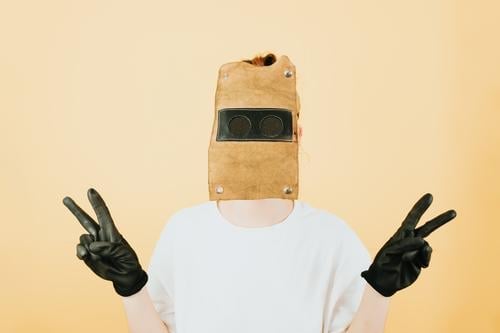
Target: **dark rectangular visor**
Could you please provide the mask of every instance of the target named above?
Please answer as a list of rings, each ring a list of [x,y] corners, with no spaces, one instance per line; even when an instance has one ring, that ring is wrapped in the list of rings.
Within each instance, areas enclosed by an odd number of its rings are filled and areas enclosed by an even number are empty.
[[[290,110],[281,108],[226,108],[218,110],[218,127],[216,141],[293,141],[293,136],[292,112]]]

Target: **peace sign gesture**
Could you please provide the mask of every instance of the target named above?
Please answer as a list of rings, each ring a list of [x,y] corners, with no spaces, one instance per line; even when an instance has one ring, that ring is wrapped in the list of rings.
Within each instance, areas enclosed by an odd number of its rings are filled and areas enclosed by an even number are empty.
[[[456,214],[455,210],[449,210],[428,221],[423,225],[417,228],[416,227],[421,217],[430,205],[433,198],[431,194],[427,193],[419,199],[412,208],[403,222],[394,235],[382,246],[368,270],[363,271],[361,275],[371,286],[381,294],[387,297],[392,295],[396,292],[411,285],[417,278],[420,273],[421,269],[429,266],[432,249],[428,243],[424,238],[443,225],[455,218]]]
[[[142,268],[135,252],[124,238],[119,232],[114,223],[110,213],[103,199],[95,189],[91,188],[87,194],[97,217],[98,223],[93,219],[69,197],[65,197],[63,200],[64,205],[69,209],[88,233],[80,235],[80,243],[76,246],[77,257],[85,262],[86,265],[99,276],[106,280],[112,281],[115,291],[122,296],[129,296],[139,291],[146,283],[148,278],[146,273]]]

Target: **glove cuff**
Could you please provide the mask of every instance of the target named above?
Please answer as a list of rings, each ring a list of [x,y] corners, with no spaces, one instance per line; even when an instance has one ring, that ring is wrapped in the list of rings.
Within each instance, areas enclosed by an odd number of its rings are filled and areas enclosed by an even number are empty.
[[[371,275],[369,270],[366,270],[361,273],[361,277],[362,277],[366,280],[368,284],[380,294],[386,297],[389,297],[393,295],[396,291],[397,290],[388,290],[384,289],[376,284],[374,279],[372,279]]]
[[[134,285],[126,287],[121,286],[113,282],[113,285],[116,292],[120,295],[124,297],[127,297],[137,293],[138,292],[145,286],[148,280],[148,276],[146,272],[142,269]]]

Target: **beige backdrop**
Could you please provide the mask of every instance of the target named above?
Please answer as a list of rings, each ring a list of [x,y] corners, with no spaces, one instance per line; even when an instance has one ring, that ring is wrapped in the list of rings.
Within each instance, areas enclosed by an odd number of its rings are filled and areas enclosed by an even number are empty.
[[[424,221],[452,207],[458,211],[456,219],[427,238],[435,250],[430,265],[412,287],[393,296],[386,332],[499,332],[499,211],[500,183],[499,122],[500,90],[499,5],[497,1],[434,0],[412,1],[198,1],[14,1],[0,3],[0,190],[2,238],[0,242],[1,278],[0,332],[126,332],[125,312],[110,283],[97,278],[75,255],[75,246],[83,229],[61,202],[68,194],[91,213],[85,190],[92,186],[102,193],[122,233],[129,239],[146,267],[162,226],[174,211],[207,200],[207,155],[218,66],[223,63],[248,58],[265,50],[288,55],[297,67],[302,106],[301,118],[304,134],[300,151],[301,199],[339,215],[354,228],[373,255],[398,226],[414,202],[425,192],[434,193],[434,202],[424,217]]]

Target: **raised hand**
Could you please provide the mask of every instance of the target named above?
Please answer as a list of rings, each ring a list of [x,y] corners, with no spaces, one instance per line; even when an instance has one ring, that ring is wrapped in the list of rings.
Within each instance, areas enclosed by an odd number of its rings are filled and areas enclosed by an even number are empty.
[[[148,277],[146,273],[142,268],[135,252],[122,235],[118,231],[113,221],[109,211],[103,199],[95,189],[92,188],[87,191],[88,198],[96,214],[99,225],[69,197],[65,197],[63,200],[64,205],[69,209],[88,233],[80,235],[80,242],[76,248],[76,253],[78,258],[84,261],[87,266],[95,273],[102,278],[113,282],[114,289],[120,296],[129,296],[138,292],[146,284]]]
[[[381,294],[387,297],[392,295],[396,292],[411,285],[419,276],[421,269],[429,266],[432,249],[428,243],[424,238],[443,225],[455,218],[456,214],[455,210],[449,210],[441,214],[417,228],[416,227],[422,215],[431,204],[433,198],[431,194],[427,193],[419,199],[410,211],[400,227],[396,232],[383,246],[379,251],[369,269],[362,272],[361,275],[371,286]]]

